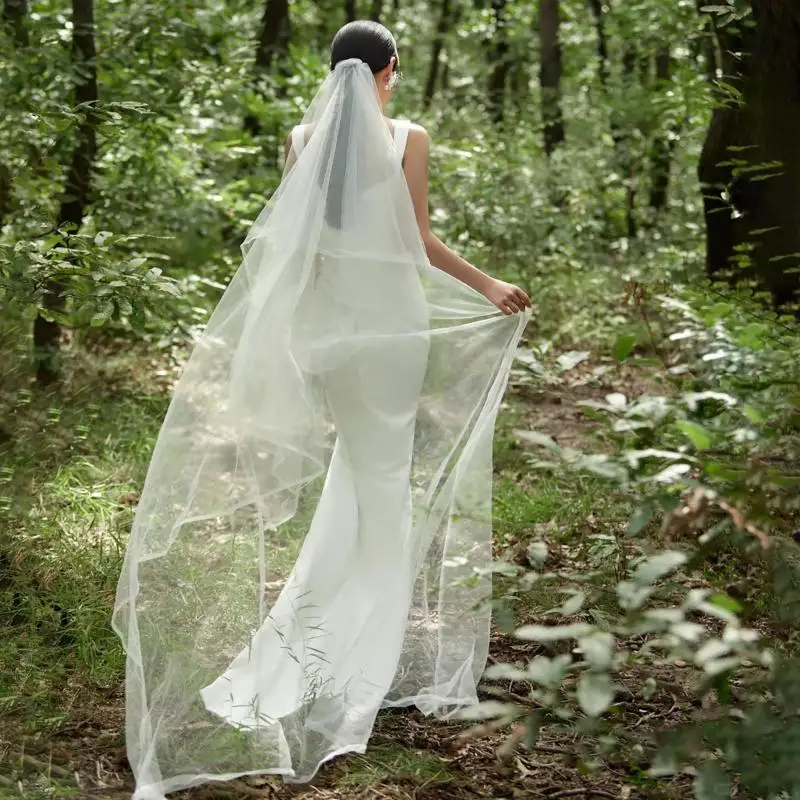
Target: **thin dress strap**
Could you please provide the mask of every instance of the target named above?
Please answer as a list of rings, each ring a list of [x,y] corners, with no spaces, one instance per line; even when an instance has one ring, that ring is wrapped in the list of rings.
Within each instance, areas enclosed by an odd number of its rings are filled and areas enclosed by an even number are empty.
[[[305,126],[297,125],[292,130],[292,147],[295,153],[295,157],[298,158],[305,145]]]
[[[395,121],[394,126],[394,140],[395,152],[399,162],[402,164],[403,159],[410,127],[410,122],[406,121]]]

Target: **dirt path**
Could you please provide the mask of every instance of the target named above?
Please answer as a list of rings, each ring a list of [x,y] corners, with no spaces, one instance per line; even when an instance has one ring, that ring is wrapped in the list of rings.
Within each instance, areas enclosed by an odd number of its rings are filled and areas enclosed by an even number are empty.
[[[215,800],[219,798],[252,798],[325,800],[367,798],[390,800],[466,800],[470,798],[534,800],[541,798],[683,798],[692,793],[685,779],[659,784],[657,790],[634,763],[617,763],[589,772],[581,759],[581,740],[574,734],[551,735],[543,729],[534,749],[507,749],[508,729],[479,737],[464,737],[465,724],[427,718],[417,711],[381,712],[366,755],[340,757],[324,767],[311,785],[292,787],[270,777],[209,784],[172,796],[186,800]],[[124,750],[124,701],[121,685],[100,694],[95,687],[77,691],[86,696],[71,702],[70,721],[54,735],[24,736],[10,727],[0,734],[0,798],[101,798],[128,800],[133,786]],[[508,399],[514,412],[505,411],[506,419],[550,435],[562,445],[585,446],[593,423],[582,415],[574,400],[592,397],[600,400],[611,387],[595,382],[590,389],[577,371],[571,386],[543,390],[529,383],[510,388]],[[644,741],[654,726],[684,718],[691,712],[689,696],[682,691],[680,682],[671,675],[666,682],[674,688],[651,698],[644,708],[633,693],[619,702],[618,714],[640,730]],[[537,646],[497,635],[492,638],[491,660],[522,663],[532,657]],[[517,481],[516,467],[500,463],[498,476]]]
[[[653,793],[637,783],[630,765],[618,764],[589,775],[578,765],[580,743],[574,736],[541,734],[535,748],[504,752],[507,730],[479,737],[464,737],[465,723],[445,722],[427,718],[417,711],[393,711],[380,713],[366,756],[344,756],[324,766],[312,784],[293,788],[270,776],[206,785],[173,795],[178,800],[233,800],[244,798],[340,800],[457,800],[511,798],[515,800],[538,800],[542,798],[678,798],[690,796],[690,788],[684,780]],[[84,711],[84,717],[63,729],[52,739],[24,739],[24,751],[18,746],[6,750],[0,775],[14,773],[23,783],[0,779],[0,798],[23,797],[37,800],[44,797],[129,799],[133,786],[122,743],[122,695],[114,694]],[[621,704],[625,714],[639,717],[646,726],[668,714],[681,715],[674,695],[651,699],[646,712],[636,708],[635,702]],[[515,641],[497,637],[493,643],[493,658],[510,661],[524,655]]]

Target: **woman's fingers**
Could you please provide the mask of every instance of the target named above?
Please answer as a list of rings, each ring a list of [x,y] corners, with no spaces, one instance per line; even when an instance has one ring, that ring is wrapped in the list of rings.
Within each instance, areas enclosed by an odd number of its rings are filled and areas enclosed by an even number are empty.
[[[531,307],[532,304],[526,292],[519,287],[512,284],[505,284],[499,297],[494,301],[497,308],[507,315],[518,313],[522,311],[527,307]]]

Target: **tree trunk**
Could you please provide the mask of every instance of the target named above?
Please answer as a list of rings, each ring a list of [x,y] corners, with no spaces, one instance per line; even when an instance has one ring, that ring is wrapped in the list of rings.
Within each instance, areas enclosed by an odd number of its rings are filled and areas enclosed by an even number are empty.
[[[540,81],[542,97],[542,110],[544,125],[544,145],[546,154],[550,157],[558,145],[563,143],[565,138],[560,86],[562,68],[559,35],[560,15],[559,0],[540,0],[539,25],[541,57],[540,68]]]
[[[650,207],[656,212],[660,212],[666,207],[671,165],[676,139],[675,130],[671,137],[668,132],[662,132],[654,138],[651,154],[651,184],[649,202]],[[655,75],[658,88],[663,91],[671,76],[671,58],[670,49],[666,47],[656,55],[655,64]]]
[[[372,3],[369,16],[370,19],[377,22],[380,22],[382,13],[383,5],[382,0],[372,0]]]
[[[595,21],[595,27],[597,38],[597,50],[599,62],[598,71],[601,83],[604,88],[608,87],[609,63],[608,40],[605,25],[605,18],[603,8],[602,0],[589,0],[589,4]]]
[[[487,100],[487,105],[490,116],[495,123],[502,122],[504,114],[504,98],[508,67],[509,46],[506,27],[506,0],[490,0],[495,24],[494,36],[489,40],[491,69],[488,83]]]
[[[24,47],[29,45],[29,35],[27,27],[28,7],[27,0],[3,0],[3,24],[7,26],[16,44]]]
[[[12,177],[10,169],[5,162],[0,161],[0,229],[2,229],[7,216],[11,211],[12,206],[11,202],[12,196]]]
[[[450,29],[450,0],[441,0],[440,11],[436,32],[432,43],[431,58],[423,98],[423,106],[425,110],[429,109],[436,91],[436,86],[439,75],[441,54],[444,46],[444,40]]]
[[[276,60],[287,55],[291,32],[290,24],[288,0],[265,0],[264,10],[261,22],[261,29],[257,44],[255,60],[255,79],[268,72]],[[244,128],[256,137],[261,133],[261,122],[255,115],[249,114],[245,117]]]
[[[625,187],[625,208],[626,236],[631,239],[636,237],[638,230],[636,215],[636,197],[637,193],[636,176],[636,165],[633,153],[631,131],[621,129],[619,121],[614,119],[612,111],[611,133],[616,147],[619,164]],[[640,61],[638,50],[634,44],[629,44],[623,54],[623,86],[631,86],[635,79],[635,70]]]
[[[92,174],[97,154],[97,131],[100,119],[97,111],[98,93],[94,29],[93,0],[72,0],[72,19],[73,25],[72,48],[76,74],[74,101],[81,119],[77,131],[77,139],[68,170],[56,226],[64,233],[68,245],[70,235],[78,231],[82,225],[85,211],[91,200]],[[48,319],[41,314],[34,320],[33,337],[34,352],[37,363],[37,380],[43,386],[59,378],[58,361],[60,347],[61,327],[58,321]],[[46,284],[42,307],[57,314],[65,309],[64,289],[57,281],[51,280]]]
[[[345,16],[346,22],[351,22],[357,20],[357,11],[356,4],[355,0],[345,0]]]
[[[703,189],[707,237],[707,271],[712,277],[727,273],[736,262],[741,266],[730,274],[731,280],[752,276],[770,291],[777,307],[796,301],[800,283],[800,139],[795,135],[800,125],[800,99],[796,90],[800,82],[800,7],[792,0],[751,0],[756,28],[744,28],[735,41],[727,32],[720,42],[724,53],[741,52],[741,60],[726,57],[726,67],[735,66],[735,74],[726,76],[726,82],[733,82],[742,93],[742,105],[726,105],[715,109],[701,155],[698,172]]]
[[[29,36],[26,23],[28,11],[27,0],[4,0],[3,7],[2,21],[10,36],[18,47],[27,47],[29,43]],[[12,173],[10,167],[4,162],[0,160],[0,228],[1,230],[11,209],[12,189]]]
[[[719,60],[717,53],[719,45],[716,27],[716,16],[707,14],[701,10],[707,5],[706,0],[696,0],[696,6],[699,14],[707,19],[700,37],[695,39],[692,46],[693,54],[697,57],[702,54],[705,64],[706,78],[712,86],[717,77]]]

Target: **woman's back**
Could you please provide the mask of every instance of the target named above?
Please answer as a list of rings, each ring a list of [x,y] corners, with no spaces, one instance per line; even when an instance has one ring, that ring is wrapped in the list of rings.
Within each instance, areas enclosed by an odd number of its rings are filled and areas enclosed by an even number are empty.
[[[515,349],[527,317],[506,318],[475,287],[492,283],[480,270],[451,260],[431,264],[427,220],[427,140],[406,122],[387,123],[380,103],[396,58],[393,40],[383,38],[382,60],[374,68],[359,57],[339,57],[304,118],[283,182],[250,228],[242,247],[243,257],[179,379],[147,473],[118,586],[113,622],[127,649],[127,751],[137,779],[136,800],[161,800],[163,793],[217,777],[270,772],[294,781],[308,780],[325,760],[347,751],[363,752],[379,708],[413,704],[427,714],[474,703],[488,648],[491,543],[491,445],[493,426]]]

